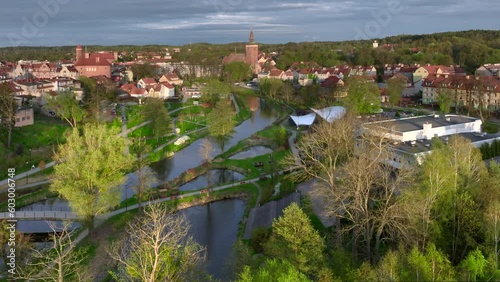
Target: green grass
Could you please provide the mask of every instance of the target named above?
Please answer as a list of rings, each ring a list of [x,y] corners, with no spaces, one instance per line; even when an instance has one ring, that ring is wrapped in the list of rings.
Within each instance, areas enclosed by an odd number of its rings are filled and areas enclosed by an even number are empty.
[[[218,165],[224,166],[229,168],[234,167],[238,167],[242,169],[247,172],[247,179],[258,177],[263,174],[267,174],[274,170],[276,172],[282,169],[282,167],[279,162],[284,158],[289,151],[282,150],[273,153],[259,156],[252,158],[240,160],[233,160],[227,159],[221,162],[215,163]],[[254,162],[262,162],[264,167],[255,167]],[[269,165],[269,159],[271,155],[275,162]]]
[[[19,128],[15,128],[12,132],[12,143],[10,149],[0,144],[0,156],[4,161],[0,161],[0,179],[5,179],[7,176],[7,169],[12,167],[16,169],[17,174],[27,171],[34,165],[36,167],[43,161],[48,164],[51,161],[53,153],[57,148],[58,144],[62,144],[66,142],[65,135],[71,130],[69,124],[60,120],[39,115],[35,115],[35,124],[28,126]],[[0,137],[2,140],[6,140],[6,134],[4,130]]]
[[[16,145],[21,145],[26,148],[32,148],[34,149],[51,145],[61,144],[65,142],[65,133],[71,128],[68,124],[57,119],[36,115],[35,118],[35,123],[32,125],[19,128],[15,128],[12,132],[12,143]]]
[[[131,106],[127,105],[126,107],[126,111],[127,127],[129,129],[142,123],[145,121],[141,111],[142,111],[143,105],[137,105]]]
[[[269,127],[268,127],[256,133],[257,136],[264,138],[271,139],[272,141],[273,137],[274,139],[275,133],[280,127],[281,126],[274,125]]]
[[[32,191],[36,189],[34,192],[30,192],[21,196],[19,192],[17,192],[16,197],[16,208],[18,209],[31,204],[44,200],[58,196],[56,193],[49,191],[48,185],[44,185],[39,188],[29,189]],[[0,203],[0,212],[6,212],[8,206],[5,193],[0,199],[3,199]]]
[[[500,129],[500,125],[495,123],[489,122],[488,121],[483,124],[483,131],[487,133],[493,134],[498,133]]]

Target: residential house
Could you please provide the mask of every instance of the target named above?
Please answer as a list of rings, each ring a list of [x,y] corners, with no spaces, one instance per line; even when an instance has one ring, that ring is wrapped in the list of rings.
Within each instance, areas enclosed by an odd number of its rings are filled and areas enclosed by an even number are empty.
[[[143,78],[137,82],[137,87],[143,89],[147,89],[151,87],[154,87],[157,83],[154,78],[150,78],[146,77],[147,78]]]
[[[165,82],[167,82],[172,85],[179,85],[179,86],[183,84],[183,80],[179,78],[179,76],[175,73],[169,73],[171,74],[166,74],[162,76],[159,80],[160,83]]]
[[[465,75],[465,71],[459,66],[455,66],[431,65],[427,64],[429,65],[419,67],[413,74],[413,82],[416,82],[429,76],[444,75]]]
[[[278,79],[283,80],[284,71],[277,69],[274,69],[270,70],[268,77],[271,79]]]
[[[349,77],[354,76],[375,76],[377,75],[377,71],[375,67],[373,66],[354,66],[349,73]]]
[[[34,111],[32,107],[21,107],[16,110],[15,121],[15,127],[22,127],[34,124]]]
[[[446,75],[437,75],[435,76],[430,76],[423,80],[422,89],[422,102],[425,104],[437,103],[439,95],[442,93],[452,96],[453,105],[464,106],[471,104],[476,108],[480,106],[486,107],[491,110],[496,110],[500,108],[500,78],[496,77],[479,76]]]
[[[170,98],[175,97],[175,87],[169,83],[167,82],[163,82],[161,83],[160,84],[160,93],[159,97],[163,99],[166,99]]]
[[[486,64],[480,67],[475,71],[475,75],[480,76],[493,76],[500,77],[500,63],[496,63],[498,64]]]

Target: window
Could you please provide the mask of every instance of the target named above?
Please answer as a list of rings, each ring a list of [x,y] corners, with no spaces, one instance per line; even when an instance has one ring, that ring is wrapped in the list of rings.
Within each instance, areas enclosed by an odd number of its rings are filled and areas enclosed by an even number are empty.
[[[27,120],[31,120],[29,119],[32,117],[28,116],[26,118]]]
[[[20,120],[25,121],[25,117],[21,117],[23,118]]]
[[[16,122],[20,122],[20,118],[18,118],[17,117]]]

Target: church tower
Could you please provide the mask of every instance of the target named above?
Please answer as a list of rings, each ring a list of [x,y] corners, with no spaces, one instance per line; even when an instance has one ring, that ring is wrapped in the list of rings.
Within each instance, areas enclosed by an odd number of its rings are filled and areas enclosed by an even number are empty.
[[[76,48],[76,61],[79,61],[82,57],[83,59],[83,50],[81,45],[78,45]]]
[[[249,40],[249,44],[246,45],[246,49],[245,60],[246,63],[251,65],[251,66],[254,71],[254,73],[258,73],[257,68],[258,70],[258,58],[259,52],[257,43],[256,45],[253,31],[250,32]]]

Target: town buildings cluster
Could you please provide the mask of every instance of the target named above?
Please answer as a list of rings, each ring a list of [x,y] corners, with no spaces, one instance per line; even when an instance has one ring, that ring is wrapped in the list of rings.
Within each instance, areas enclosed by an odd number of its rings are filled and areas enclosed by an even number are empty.
[[[83,76],[93,78],[99,83],[115,83],[119,94],[123,97],[136,98],[154,97],[168,99],[179,95],[181,89],[194,96],[199,97],[201,92],[199,88],[183,88],[183,77],[219,76],[223,65],[233,62],[244,62],[250,66],[255,80],[274,79],[293,82],[297,87],[319,85],[327,93],[331,93],[330,89],[346,86],[346,78],[363,75],[368,81],[378,82],[381,103],[389,102],[387,82],[393,79],[400,79],[407,82],[401,96],[401,103],[437,104],[439,95],[445,93],[451,96],[454,105],[481,107],[494,111],[500,109],[500,64],[486,64],[478,68],[474,74],[468,74],[459,66],[400,64],[385,65],[379,70],[374,66],[324,66],[316,62],[296,62],[284,69],[277,69],[276,59],[280,55],[272,52],[268,54],[259,52],[259,45],[255,43],[254,33],[250,32],[249,42],[245,45],[245,53],[232,53],[223,57],[219,66],[206,66],[198,62],[173,62],[170,52],[177,53],[181,52],[181,48],[165,48],[165,52],[141,52],[135,53],[102,51],[89,53],[81,46],[76,46],[74,59],[55,62],[28,60],[22,60],[16,63],[0,61],[0,82],[8,83],[14,95],[20,98],[29,97],[37,99],[41,104],[44,96],[52,97],[63,91],[71,90],[75,92],[78,99],[82,99],[83,92],[79,78]],[[134,82],[133,65],[148,63],[154,65],[158,71],[156,77],[147,77]],[[374,42],[373,48],[393,49],[395,45],[387,44],[379,47],[378,42]]]

